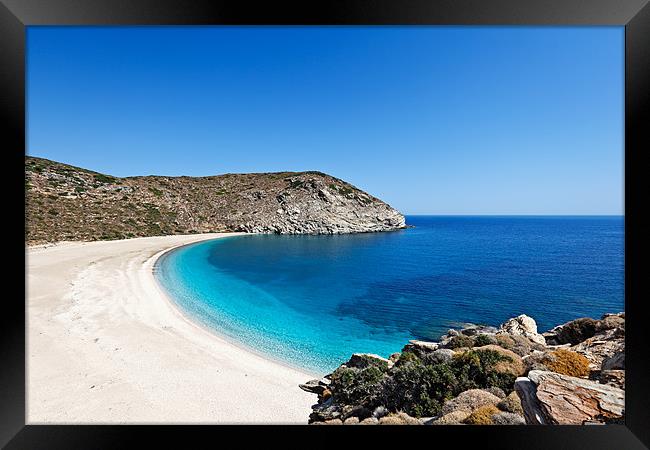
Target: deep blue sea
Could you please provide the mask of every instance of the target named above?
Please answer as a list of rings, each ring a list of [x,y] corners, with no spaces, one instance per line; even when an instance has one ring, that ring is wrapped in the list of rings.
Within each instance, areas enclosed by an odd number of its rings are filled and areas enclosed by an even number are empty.
[[[186,246],[164,255],[156,265],[157,278],[182,310],[194,320],[253,349],[315,373],[327,373],[358,351],[387,356],[401,349],[410,338],[436,340],[449,328],[468,322],[496,325],[511,317],[524,313],[534,317],[541,331],[582,316],[599,317],[604,313],[624,310],[624,217],[597,217],[477,217],[409,216],[406,223],[416,227],[393,232],[332,236],[249,235],[224,238]]]

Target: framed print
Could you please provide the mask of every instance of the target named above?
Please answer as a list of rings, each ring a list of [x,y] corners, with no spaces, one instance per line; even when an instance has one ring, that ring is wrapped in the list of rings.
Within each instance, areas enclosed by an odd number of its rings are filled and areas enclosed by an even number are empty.
[[[465,444],[491,442],[500,448],[645,448],[649,445],[645,292],[642,271],[642,143],[647,134],[650,8],[645,1],[460,1],[275,3],[197,2],[55,2],[2,0],[2,85],[7,195],[15,209],[7,213],[7,266],[24,272],[6,279],[19,293],[6,296],[3,332],[2,444],[9,448],[124,447],[136,436],[170,445],[201,437],[209,442],[225,431],[246,436],[249,427],[269,435],[300,433],[302,439],[389,439],[449,437]],[[8,233],[25,234],[24,245]]]

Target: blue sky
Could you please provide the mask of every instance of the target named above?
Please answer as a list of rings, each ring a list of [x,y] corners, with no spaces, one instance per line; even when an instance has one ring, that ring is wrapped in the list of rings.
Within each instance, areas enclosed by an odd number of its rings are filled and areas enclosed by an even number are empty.
[[[29,27],[27,35],[27,153],[118,176],[155,174],[200,176],[226,173],[319,170],[351,182],[407,214],[623,214],[624,96],[624,28],[616,27]]]

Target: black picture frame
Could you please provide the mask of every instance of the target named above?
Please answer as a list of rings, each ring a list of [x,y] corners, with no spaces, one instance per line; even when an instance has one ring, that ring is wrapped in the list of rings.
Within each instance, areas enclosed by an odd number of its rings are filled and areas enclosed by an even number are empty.
[[[0,445],[10,448],[119,448],[144,437],[152,447],[157,442],[169,445],[207,439],[216,446],[225,429],[246,438],[264,432],[273,441],[277,432],[304,434],[305,444],[357,436],[364,438],[378,438],[387,446],[389,437],[404,443],[405,433],[420,434],[414,437],[434,446],[443,439],[452,439],[456,446],[472,442],[483,447],[529,449],[545,448],[640,449],[650,447],[650,427],[648,374],[648,314],[643,304],[647,294],[641,262],[644,254],[643,233],[648,229],[641,202],[645,191],[642,160],[649,131],[650,67],[650,7],[647,0],[436,0],[418,0],[282,1],[253,2],[247,1],[95,0],[0,0],[0,58],[0,105],[5,146],[3,151],[5,196],[14,201],[7,215],[7,233],[24,233],[25,223],[17,218],[24,212],[24,201],[19,193],[23,188],[25,141],[25,27],[37,25],[176,25],[238,24],[325,25],[335,24],[396,25],[616,25],[625,27],[625,297],[626,327],[626,425],[589,426],[483,427],[253,427],[253,434],[250,427],[168,426],[121,426],[25,425],[25,304],[18,299],[25,294],[25,284],[18,281],[27,274],[8,275],[4,283],[15,283],[19,289],[4,298],[0,376]],[[25,246],[17,238],[5,247],[7,261],[17,272],[25,268]]]

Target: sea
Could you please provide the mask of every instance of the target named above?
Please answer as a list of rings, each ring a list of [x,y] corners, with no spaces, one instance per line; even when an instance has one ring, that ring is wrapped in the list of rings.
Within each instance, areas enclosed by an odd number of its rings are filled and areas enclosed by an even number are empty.
[[[321,376],[333,370],[355,353],[373,353],[386,357],[399,350],[411,339],[436,341],[450,329],[473,323],[497,326],[514,315],[527,314],[535,319],[540,332],[579,317],[599,318],[603,313],[624,311],[624,216],[406,216],[406,223],[413,228],[390,232],[343,235],[242,235],[200,242],[172,250],[157,261],[154,274],[173,302],[192,321],[242,346],[289,365]]]

